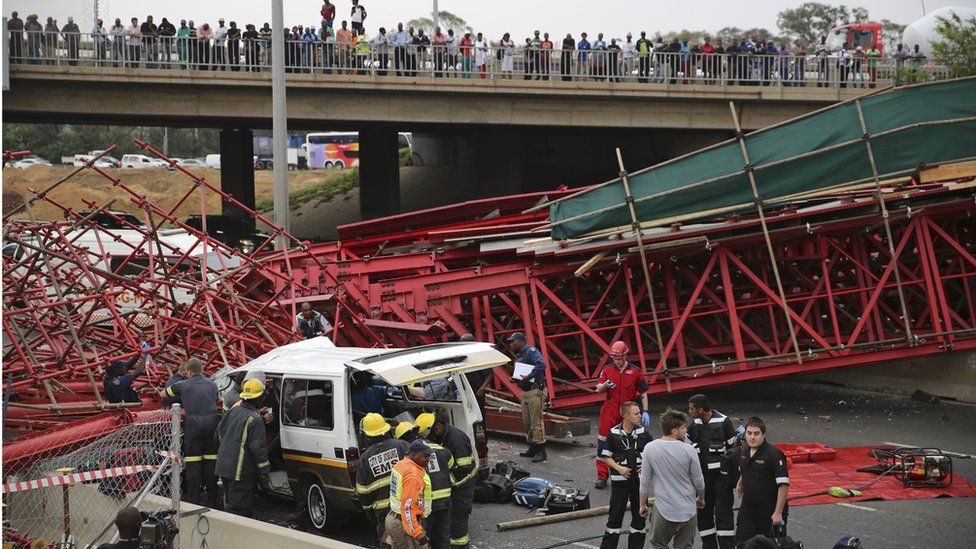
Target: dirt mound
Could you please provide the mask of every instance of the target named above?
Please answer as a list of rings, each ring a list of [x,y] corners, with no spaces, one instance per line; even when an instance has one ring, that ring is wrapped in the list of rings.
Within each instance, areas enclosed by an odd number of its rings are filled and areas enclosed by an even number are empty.
[[[59,203],[76,210],[100,206],[113,198],[117,199],[112,208],[143,216],[126,192],[116,188],[114,183],[92,170],[82,170],[51,192],[49,196]],[[105,169],[106,173],[161,208],[169,210],[195,185],[184,173],[158,168],[144,169]],[[12,168],[3,169],[3,209],[11,209],[20,203],[19,195],[32,196],[32,191],[40,191],[72,173],[76,168],[37,165],[24,170]],[[320,183],[335,176],[338,172],[319,170],[289,171],[289,192],[295,192]],[[273,171],[256,171],[255,176],[256,200],[271,198],[273,194]],[[34,209],[35,218],[42,219],[62,218],[60,209],[44,202],[36,202]],[[197,193],[178,206],[177,213],[179,217],[200,213],[200,199]],[[220,171],[210,169],[193,169],[194,173],[216,186],[220,186]],[[214,193],[207,193],[207,213],[220,213],[220,201]],[[17,217],[26,218],[27,212],[21,212]]]

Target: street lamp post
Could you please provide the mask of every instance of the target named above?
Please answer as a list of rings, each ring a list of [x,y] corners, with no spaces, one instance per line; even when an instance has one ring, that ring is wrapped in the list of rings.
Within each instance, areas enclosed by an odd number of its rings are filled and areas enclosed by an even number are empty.
[[[275,223],[286,232],[290,233],[290,213],[288,187],[287,158],[287,128],[284,54],[285,42],[282,30],[284,26],[283,7],[283,0],[272,0],[272,82],[273,132],[273,157],[274,179],[273,194]],[[276,243],[278,250],[288,247],[288,238],[283,234],[279,234]]]

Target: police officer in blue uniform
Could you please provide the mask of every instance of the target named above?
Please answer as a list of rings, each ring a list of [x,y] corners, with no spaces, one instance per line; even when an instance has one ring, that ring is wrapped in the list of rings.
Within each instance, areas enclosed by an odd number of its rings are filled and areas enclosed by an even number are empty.
[[[145,372],[149,356],[148,350],[151,346],[145,342],[139,345],[144,354],[135,356],[128,361],[122,360],[113,362],[108,366],[103,384],[106,397],[109,403],[137,403],[141,401],[137,392],[132,388],[133,382]],[[136,370],[130,371],[134,365]]]
[[[523,418],[529,449],[518,454],[523,457],[531,457],[533,462],[544,462],[547,458],[543,420],[546,392],[546,366],[543,356],[537,348],[527,345],[525,335],[520,332],[515,332],[506,339],[510,350],[514,355],[514,362],[533,366],[531,372],[519,379],[513,379],[521,390],[521,406]]]

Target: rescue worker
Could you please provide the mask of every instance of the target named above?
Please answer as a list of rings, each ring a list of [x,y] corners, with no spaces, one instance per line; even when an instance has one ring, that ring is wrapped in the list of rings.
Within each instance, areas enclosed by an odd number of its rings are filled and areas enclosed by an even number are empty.
[[[787,501],[790,482],[786,459],[782,451],[766,441],[766,426],[762,419],[757,417],[750,417],[745,423],[745,440],[747,445],[739,448],[736,454],[740,477],[736,488],[742,500],[736,522],[735,543],[743,542],[758,534],[776,537],[785,536],[788,511]]]
[[[132,386],[134,381],[145,372],[149,356],[148,350],[151,346],[146,342],[142,342],[138,348],[144,352],[140,355],[136,356],[127,361],[122,360],[109,363],[103,383],[106,399],[109,403],[140,403],[141,399]],[[135,371],[129,372],[135,365]]]
[[[435,451],[427,465],[427,472],[431,482],[432,505],[430,514],[427,520],[428,526],[427,530],[431,549],[446,549],[450,547],[451,500],[453,476],[451,472],[456,464],[451,451],[438,444],[428,441],[427,444]],[[397,425],[395,432],[397,438],[408,443],[419,438],[419,428],[411,422],[405,421]]]
[[[464,432],[450,424],[450,418],[446,411],[438,409],[434,422],[425,436],[429,443],[440,445],[449,450],[454,462],[450,469],[452,480],[452,489],[450,499],[450,546],[455,547],[466,547],[469,543],[469,518],[473,503],[477,472],[477,464],[469,437]],[[421,427],[421,434],[425,433]]]
[[[235,384],[236,391],[230,389],[229,394],[225,394],[223,401],[223,411],[226,412],[240,401],[239,394],[242,388]],[[266,374],[260,370],[249,370],[245,375],[241,383],[245,383],[250,379],[258,379],[267,389],[267,381]],[[263,404],[264,397],[254,404],[260,411],[266,408]],[[265,422],[268,423],[267,419]]]
[[[429,476],[426,472],[427,463],[435,451],[418,439],[410,443],[407,452],[407,457],[398,462],[394,467],[390,479],[390,511],[385,520],[385,525],[394,549],[428,549],[429,541],[423,523],[430,511],[432,504],[432,497]]]
[[[203,375],[204,362],[196,358],[190,358],[181,365],[190,377],[165,389],[161,394],[180,401],[185,411],[183,448],[188,500],[196,504],[214,507],[217,502],[217,479],[215,475],[215,468],[217,457],[217,446],[214,434],[220,419],[217,413],[217,385]],[[203,491],[207,492],[205,498],[201,495]]]
[[[546,366],[543,356],[537,348],[526,344],[525,334],[516,331],[506,339],[510,350],[513,354],[515,363],[534,366],[530,373],[519,379],[513,379],[521,391],[521,408],[529,450],[518,454],[523,457],[531,457],[533,463],[544,462],[547,458],[543,418],[546,394]]]
[[[642,549],[646,538],[646,519],[640,515],[640,489],[639,480],[641,469],[641,457],[644,447],[653,440],[648,431],[642,424],[641,410],[637,404],[631,401],[622,403],[619,413],[623,421],[610,429],[601,453],[603,462],[612,470],[610,475],[611,487],[610,506],[606,529],[601,544],[600,549],[617,549],[622,525],[628,503],[630,503],[632,516],[628,539],[628,549]]]
[[[218,425],[217,434],[219,445],[216,472],[223,480],[226,503],[225,511],[248,517],[252,516],[254,493],[258,482],[265,486],[269,484],[270,463],[268,459],[268,449],[266,439],[265,424],[257,410],[256,404],[265,392],[265,385],[256,378],[245,381],[240,395],[241,401],[224,414]]]
[[[698,510],[697,525],[703,549],[730,549],[734,548],[733,488],[737,480],[735,466],[729,454],[736,445],[739,437],[730,419],[712,408],[706,394],[697,394],[690,397],[688,403],[689,415],[695,419],[687,431],[688,441],[697,449],[705,483],[704,507]]]
[[[366,449],[361,456],[356,479],[356,491],[360,504],[370,519],[375,521],[377,538],[382,540],[384,536],[385,518],[390,510],[390,475],[394,465],[405,456],[408,444],[402,440],[390,438],[390,426],[382,415],[375,413],[368,413],[360,423],[360,429],[365,441]]]
[[[606,488],[609,472],[608,465],[604,462],[602,450],[605,445],[610,429],[621,422],[620,408],[623,404],[640,398],[642,407],[640,416],[644,427],[650,427],[650,417],[648,411],[647,382],[640,368],[625,359],[629,349],[624,341],[615,341],[610,348],[611,363],[603,367],[596,386],[597,393],[606,393],[606,397],[601,409],[599,418],[596,463],[597,475],[596,488],[601,489]]]
[[[164,387],[164,391],[173,385],[188,378],[189,377],[186,371],[185,362],[178,367],[176,372],[167,381]],[[161,401],[162,407],[169,408],[174,404],[178,402],[178,398],[166,396],[163,393]]]
[[[311,304],[306,302],[301,305],[301,311],[296,318],[296,330],[303,334],[306,339],[310,339],[322,335],[326,335],[332,330],[332,326],[322,314],[313,310]]]

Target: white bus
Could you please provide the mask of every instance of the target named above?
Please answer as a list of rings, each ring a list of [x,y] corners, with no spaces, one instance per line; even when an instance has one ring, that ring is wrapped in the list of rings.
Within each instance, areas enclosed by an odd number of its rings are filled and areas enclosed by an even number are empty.
[[[337,169],[359,167],[359,145],[357,132],[322,132],[322,133],[308,133],[303,146],[308,160],[308,167],[312,169]],[[407,133],[398,133],[398,149],[411,148],[411,136]]]

